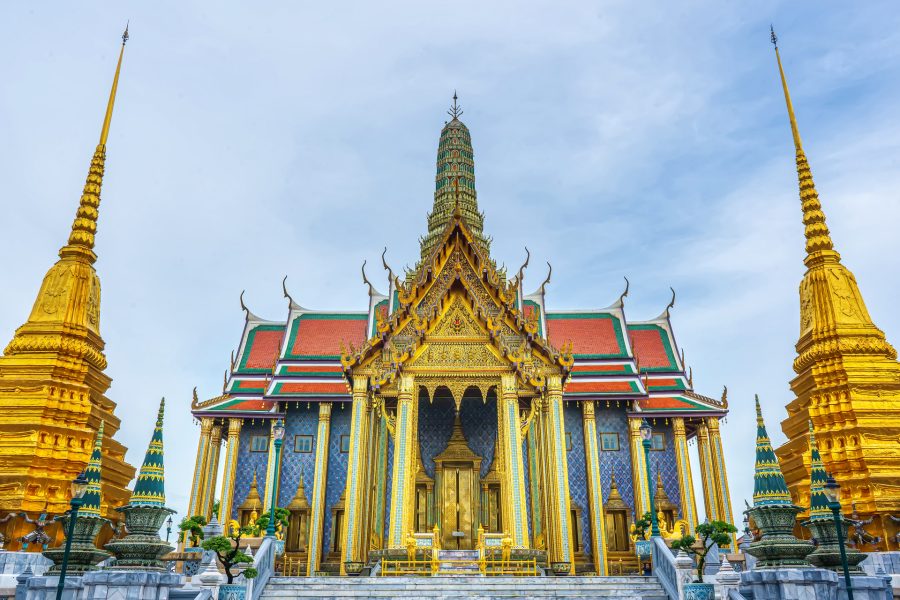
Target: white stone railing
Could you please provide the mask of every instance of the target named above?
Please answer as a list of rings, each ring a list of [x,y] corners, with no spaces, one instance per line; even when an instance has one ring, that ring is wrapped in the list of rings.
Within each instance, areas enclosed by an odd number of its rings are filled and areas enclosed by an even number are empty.
[[[273,537],[265,537],[258,549],[254,557],[253,567],[257,570],[258,576],[248,581],[247,596],[248,600],[258,600],[262,593],[268,581],[275,571],[275,541]]]
[[[661,537],[653,537],[652,564],[654,574],[666,592],[669,600],[680,600],[683,596],[683,586],[692,581],[694,565],[692,560],[681,550],[676,558]]]

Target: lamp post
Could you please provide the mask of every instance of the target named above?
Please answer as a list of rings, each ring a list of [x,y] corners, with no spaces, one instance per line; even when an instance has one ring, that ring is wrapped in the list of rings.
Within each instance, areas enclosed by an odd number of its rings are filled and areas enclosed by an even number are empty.
[[[830,473],[824,486],[824,493],[828,501],[828,505],[832,512],[836,529],[841,558],[841,562],[844,575],[848,600],[853,600],[853,594],[843,534],[842,523],[840,512],[841,507],[840,502],[840,486]]]
[[[71,482],[71,495],[69,519],[66,537],[65,546],[56,593],[56,600],[61,600],[63,591],[72,539],[74,535],[75,525],[79,510],[83,502],[83,497],[87,491],[89,481],[83,471]]]
[[[652,443],[652,437],[653,433],[652,428],[646,418],[644,418],[639,428],[643,446],[646,468],[646,475],[650,504],[649,511],[651,515],[651,537],[660,537],[660,533],[656,511],[654,487],[652,483],[649,454]]]
[[[267,526],[266,533],[266,537],[274,537],[275,533],[275,512],[277,496],[280,452],[285,432],[285,428],[282,420],[278,419],[273,427],[274,447],[275,452],[274,459],[274,473],[273,477],[269,519]]]
[[[166,541],[168,544],[171,533],[173,524],[173,520],[171,514],[166,521]]]

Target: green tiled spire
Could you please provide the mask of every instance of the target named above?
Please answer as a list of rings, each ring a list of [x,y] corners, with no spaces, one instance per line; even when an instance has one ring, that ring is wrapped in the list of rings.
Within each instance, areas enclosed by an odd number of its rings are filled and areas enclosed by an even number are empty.
[[[79,511],[79,517],[101,517],[101,487],[100,489],[101,475],[102,443],[104,432],[104,421],[101,420],[89,462],[85,471],[85,475],[88,481],[87,491],[83,497],[83,502]]]
[[[756,395],[757,432],[753,498],[754,506],[773,505],[792,505],[792,500],[782,472],[773,449],[763,421],[759,400]]]
[[[165,503],[164,478],[163,443],[163,430],[162,432],[165,398],[161,400],[155,428],[134,488],[130,503],[133,506],[154,506],[163,507]]]
[[[827,481],[827,474],[822,461],[816,442],[812,424],[810,421],[809,426],[809,443],[811,455],[810,509],[810,521],[822,520],[833,521],[833,514],[828,506],[828,501],[824,492],[824,486]]]

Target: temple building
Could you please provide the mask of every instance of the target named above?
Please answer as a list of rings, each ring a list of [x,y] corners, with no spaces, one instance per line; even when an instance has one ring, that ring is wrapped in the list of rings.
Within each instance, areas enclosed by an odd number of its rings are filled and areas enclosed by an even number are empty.
[[[793,366],[797,376],[789,383],[795,397],[787,406],[788,417],[781,424],[788,441],[777,450],[787,484],[796,503],[807,508],[810,504],[811,454],[807,440],[811,423],[825,469],[835,477],[844,490],[841,497],[843,513],[861,521],[866,534],[857,533],[868,541],[860,550],[897,550],[900,516],[900,367],[896,351],[870,317],[853,273],[841,263],[841,257],[834,247],[801,140],[777,44],[775,50],[794,142],[805,237],[805,263],[807,270],[800,284],[800,334]],[[810,514],[805,513],[797,518],[807,520]]]
[[[472,142],[455,98],[450,118],[439,134],[434,200],[418,263],[401,278],[382,259],[388,275],[384,294],[362,272],[369,305],[356,313],[307,309],[292,298],[285,284],[286,315],[278,320],[263,319],[245,307],[245,325],[220,396],[192,403],[200,433],[188,514],[210,517],[216,500],[220,500],[219,520],[245,523],[267,511],[273,500],[292,513],[285,537],[287,554],[305,563],[305,573],[343,570],[367,560],[370,551],[406,547],[412,534],[434,532],[441,548],[472,549],[483,531],[502,535],[514,548],[540,551],[555,570],[604,574],[635,561],[630,525],[650,508],[651,487],[667,532],[708,519],[733,522],[719,422],[728,413],[725,393],[719,401],[695,392],[673,332],[669,306],[656,318],[636,322],[625,317],[626,291],[605,308],[557,311],[544,302],[550,274],[538,285],[524,286],[529,259],[510,277],[492,258],[476,196]],[[687,443],[696,439],[705,511],[696,501]],[[639,429],[644,419],[653,427],[648,469]],[[285,429],[283,448],[277,454],[273,426],[282,421]]]
[[[69,509],[71,481],[87,467],[101,423],[105,423],[102,444],[103,475],[101,516],[118,523],[120,516],[113,508],[127,503],[130,495],[127,487],[136,469],[125,461],[126,448],[113,438],[121,423],[114,413],[116,404],[104,394],[111,384],[100,329],[100,281],[94,266],[97,257],[94,248],[107,143],[127,33],[126,28],[100,135],[67,242],[59,251],[60,258],[46,274],[27,321],[18,328],[0,358],[0,411],[5,416],[0,422],[0,531],[8,549],[15,550],[23,546],[20,537],[34,533],[47,534],[50,546],[62,540],[62,533],[52,519]],[[40,550],[41,544],[33,544],[29,550]]]

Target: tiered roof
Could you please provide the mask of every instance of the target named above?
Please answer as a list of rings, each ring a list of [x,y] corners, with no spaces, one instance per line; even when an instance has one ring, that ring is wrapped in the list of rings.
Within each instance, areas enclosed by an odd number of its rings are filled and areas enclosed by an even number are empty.
[[[246,310],[245,326],[237,352],[227,373],[223,396],[194,404],[194,415],[230,414],[248,416],[279,412],[279,402],[351,400],[345,376],[348,365],[341,362],[341,355],[351,357],[379,349],[389,325],[409,317],[410,301],[399,302],[395,286],[401,286],[408,297],[416,290],[417,281],[429,281],[449,254],[440,249],[457,235],[472,240],[476,263],[506,299],[513,319],[527,332],[532,348],[546,348],[548,356],[560,355],[558,350],[570,348],[575,361],[569,370],[564,399],[622,401],[635,412],[653,412],[653,416],[722,415],[728,410],[724,395],[720,402],[694,392],[673,334],[669,312],[673,302],[654,320],[628,322],[623,303],[628,290],[612,305],[604,309],[546,312],[545,291],[550,275],[532,294],[524,295],[522,284],[528,259],[511,282],[505,282],[505,273],[496,270],[489,255],[487,240],[482,233],[482,216],[475,201],[474,168],[468,131],[458,119],[458,107],[454,105],[452,120],[442,131],[438,155],[435,209],[429,216],[429,233],[423,240],[423,261],[403,285],[386,264],[389,285],[387,295],[377,291],[366,276],[363,264],[363,282],[368,285],[369,311],[349,312],[313,311],[296,304],[285,289],[289,313],[284,321],[267,321]],[[460,169],[471,179],[471,189],[461,184]]]

